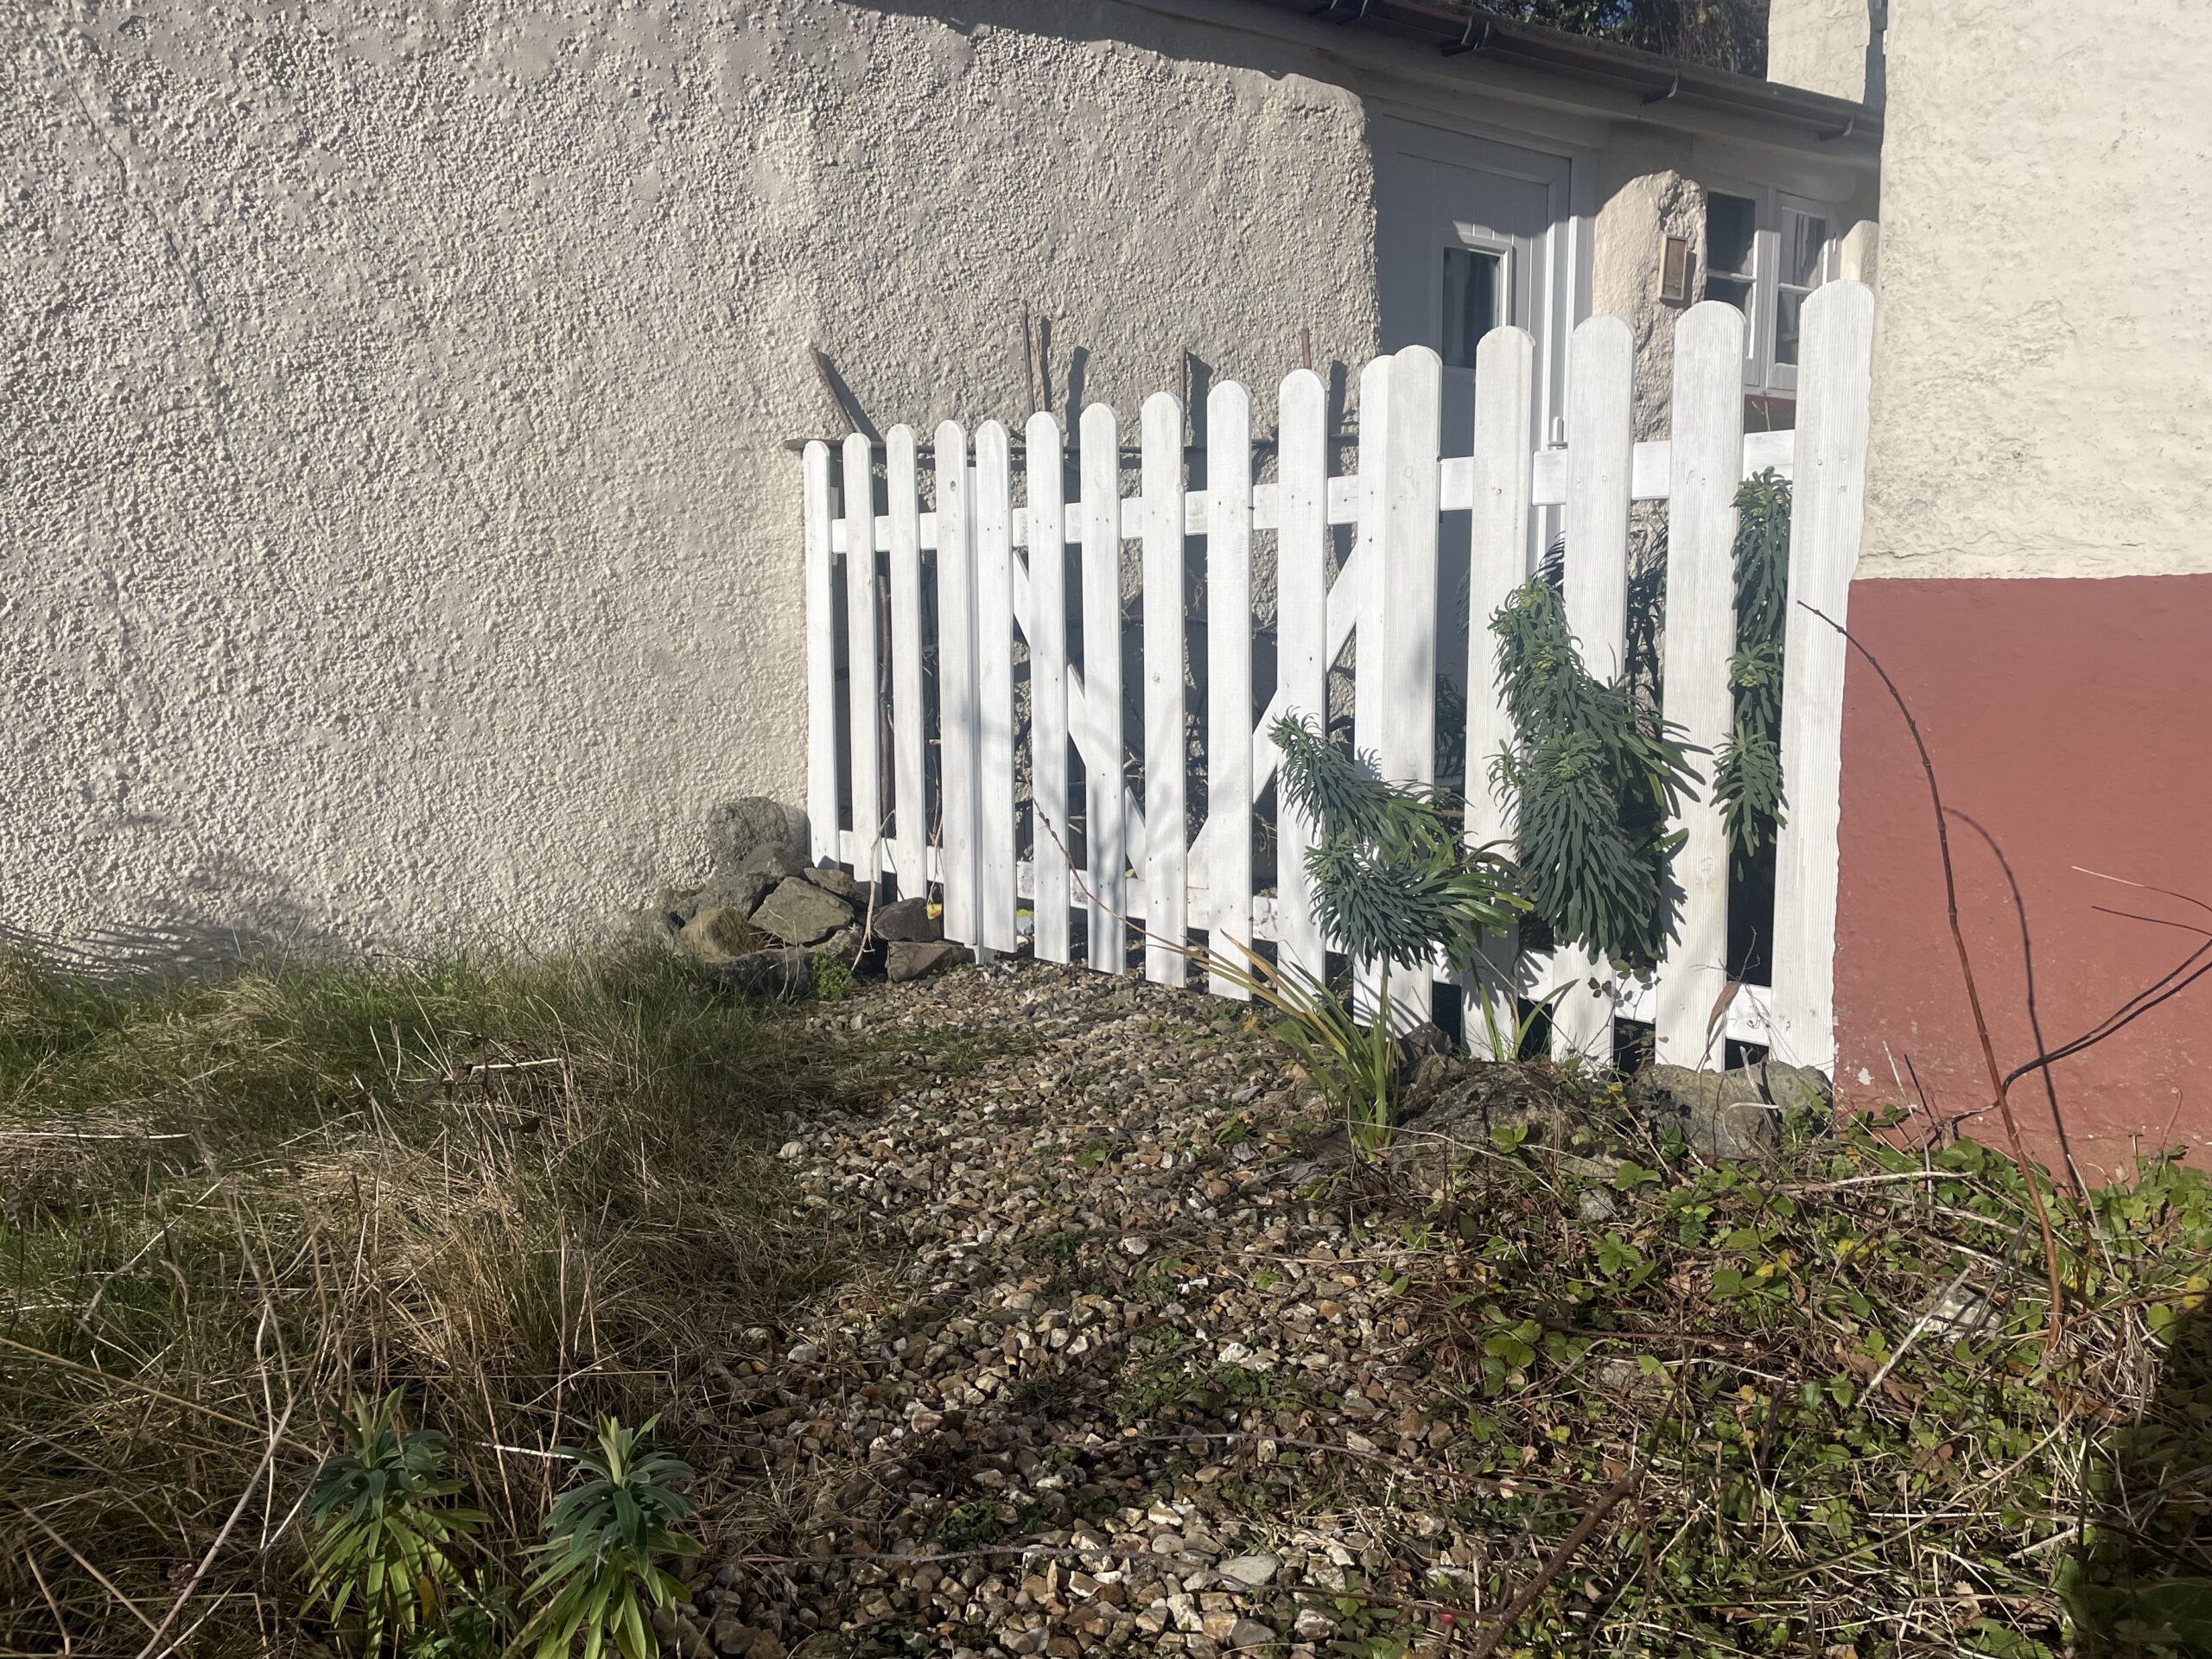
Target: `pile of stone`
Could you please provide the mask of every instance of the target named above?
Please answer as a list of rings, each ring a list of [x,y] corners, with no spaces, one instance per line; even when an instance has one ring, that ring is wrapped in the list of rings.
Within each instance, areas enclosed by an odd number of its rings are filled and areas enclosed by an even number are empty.
[[[796,1000],[813,996],[832,962],[858,973],[880,969],[893,981],[916,979],[967,957],[963,947],[944,940],[934,908],[919,896],[871,906],[872,893],[839,867],[816,868],[807,858],[801,816],[769,798],[752,797],[721,804],[709,812],[707,827],[712,872],[702,886],[663,888],[646,917],[654,931],[741,989]]]

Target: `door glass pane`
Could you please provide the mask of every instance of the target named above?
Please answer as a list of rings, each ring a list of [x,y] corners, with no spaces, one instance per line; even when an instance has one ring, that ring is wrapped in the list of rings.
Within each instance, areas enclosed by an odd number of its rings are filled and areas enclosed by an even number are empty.
[[[1751,200],[1713,192],[1707,196],[1707,269],[1712,272],[1749,275],[1752,268],[1752,250],[1757,216],[1756,205]]]
[[[1784,288],[1778,292],[1774,358],[1777,364],[1795,365],[1798,360],[1802,308],[1806,295]]]
[[[1471,369],[1475,364],[1476,347],[1482,336],[1501,323],[1503,258],[1499,253],[1461,248],[1443,249],[1441,354],[1446,367]]]
[[[1821,257],[1827,238],[1826,218],[1790,212],[1784,214],[1782,282],[1808,288],[1820,283]]]

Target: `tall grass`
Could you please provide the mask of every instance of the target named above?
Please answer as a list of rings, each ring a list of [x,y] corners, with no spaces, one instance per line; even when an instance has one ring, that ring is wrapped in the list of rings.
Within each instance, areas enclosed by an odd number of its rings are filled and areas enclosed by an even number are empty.
[[[531,1540],[565,1468],[538,1453],[588,1438],[594,1413],[661,1416],[684,1441],[711,1454],[723,1436],[724,1357],[743,1332],[837,1274],[847,1243],[800,1220],[767,1147],[821,1080],[791,1025],[736,1002],[673,959],[650,950],[528,964],[453,960],[404,968],[258,965],[211,982],[102,980],[15,951],[0,958],[0,1649],[10,1653],[137,1653],[193,1585],[168,1637],[192,1630],[185,1652],[295,1651],[308,1637],[294,1623],[299,1471],[327,1445],[330,1407],[400,1389],[404,1416],[453,1435],[455,1471],[492,1518],[482,1547],[512,1560]]]

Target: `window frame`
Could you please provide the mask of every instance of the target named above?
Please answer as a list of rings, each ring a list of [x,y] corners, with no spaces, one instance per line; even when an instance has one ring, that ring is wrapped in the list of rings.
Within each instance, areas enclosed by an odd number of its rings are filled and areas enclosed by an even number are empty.
[[[1514,297],[1517,276],[1516,250],[1511,238],[1500,236],[1473,224],[1454,219],[1451,220],[1447,235],[1437,238],[1433,251],[1436,277],[1436,315],[1440,346],[1444,337],[1443,324],[1444,285],[1442,273],[1444,253],[1453,251],[1483,255],[1497,260],[1496,297],[1497,319],[1491,327],[1530,326],[1526,322],[1516,323]],[[1464,365],[1445,365],[1445,372],[1473,375],[1472,363]]]
[[[1708,210],[1700,255],[1706,283],[1712,277],[1709,197],[1717,194],[1752,202],[1753,219],[1744,381],[1748,394],[1794,397],[1798,385],[1797,365],[1777,362],[1776,351],[1782,289],[1808,295],[1840,274],[1840,238],[1836,231],[1838,214],[1833,206],[1764,186],[1725,178],[1707,178],[1700,181],[1708,194]],[[1821,220],[1826,228],[1817,263],[1816,279],[1809,287],[1781,282],[1783,229],[1791,213]],[[1721,273],[1744,281],[1744,272]]]

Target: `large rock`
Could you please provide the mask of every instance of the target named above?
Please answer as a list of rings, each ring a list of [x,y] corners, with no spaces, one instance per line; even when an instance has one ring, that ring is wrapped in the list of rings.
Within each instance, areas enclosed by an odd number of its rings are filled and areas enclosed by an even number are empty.
[[[1639,1076],[1638,1092],[1669,1104],[1683,1115],[1688,1138],[1694,1148],[1707,1157],[1723,1160],[1752,1159],[1768,1154],[1777,1144],[1780,1112],[1790,1107],[1825,1108],[1833,1099],[1827,1079],[1815,1069],[1767,1062],[1725,1071],[1704,1071],[1675,1065],[1654,1065]]]
[[[811,953],[798,947],[756,951],[717,966],[716,971],[725,982],[743,993],[797,1001],[811,997],[814,993],[814,958]]]
[[[809,868],[802,872],[803,878],[857,906],[866,905],[867,890],[850,874],[841,868],[832,866],[825,868]]]
[[[678,938],[701,961],[715,965],[767,948],[770,941],[734,907],[714,906],[698,911],[683,928]]]
[[[871,925],[875,937],[887,941],[931,942],[942,938],[941,920],[931,916],[926,900],[918,897],[901,899],[876,910]]]
[[[810,881],[795,877],[783,880],[753,912],[751,919],[755,927],[790,945],[804,946],[822,941],[854,918],[852,906]]]
[[[763,870],[749,870],[726,875],[717,873],[700,892],[697,902],[702,906],[719,906],[748,917],[786,876]]]
[[[759,872],[779,877],[796,874],[805,868],[806,861],[794,815],[772,798],[752,796],[717,804],[708,812],[707,832],[715,880],[726,883],[741,875]]]
[[[894,982],[914,980],[968,959],[966,947],[949,941],[918,941],[894,940],[886,947],[885,970],[887,979]]]

